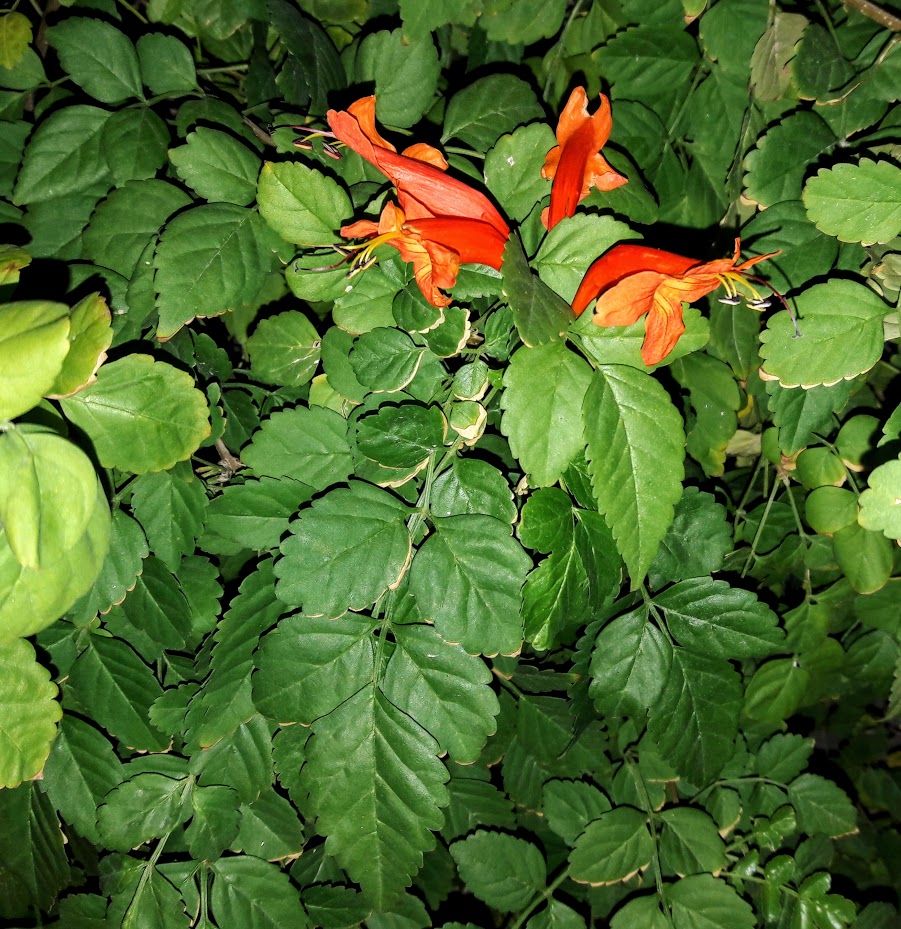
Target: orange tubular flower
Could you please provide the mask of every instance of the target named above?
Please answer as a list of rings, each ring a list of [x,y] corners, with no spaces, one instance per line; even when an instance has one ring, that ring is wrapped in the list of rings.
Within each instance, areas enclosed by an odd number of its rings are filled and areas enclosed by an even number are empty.
[[[734,257],[702,263],[694,259],[640,245],[617,245],[591,265],[577,291],[572,304],[577,317],[597,297],[594,322],[603,327],[631,325],[646,313],[646,332],[641,352],[644,363],[650,366],[658,363],[672,351],[685,328],[682,317],[682,304],[693,302],[724,285],[728,302],[737,302],[740,288],[750,295],[752,301],[765,305],[763,298],[746,279],[745,272],[759,262],[772,257],[779,252],[754,257],[740,264],[740,239],[736,239]]]
[[[588,101],[585,89],[577,86],[573,91],[560,117],[556,131],[557,145],[547,155],[541,173],[543,177],[553,180],[550,208],[542,213],[542,221],[549,230],[562,219],[574,215],[578,203],[588,195],[592,186],[603,191],[612,190],[627,183],[627,179],[615,171],[600,153],[611,132],[612,118],[608,98],[601,93],[599,109],[592,115],[588,114]]]
[[[447,163],[438,150],[420,142],[400,153],[379,134],[375,124],[375,96],[356,101],[345,111],[328,111],[327,120],[335,137],[372,164],[396,186],[400,207],[384,208],[378,224],[364,220],[345,227],[340,232],[345,237],[376,237],[366,246],[365,257],[378,244],[388,242],[398,249],[404,259],[413,262],[415,277],[426,298],[435,306],[445,306],[450,301],[438,290],[453,287],[460,264],[481,263],[499,269],[510,229],[504,219],[485,195],[446,174]]]

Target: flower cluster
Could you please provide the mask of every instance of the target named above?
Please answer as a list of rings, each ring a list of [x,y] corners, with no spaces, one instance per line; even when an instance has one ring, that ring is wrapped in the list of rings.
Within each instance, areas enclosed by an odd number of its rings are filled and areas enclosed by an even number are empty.
[[[500,270],[510,227],[487,196],[448,174],[448,164],[439,150],[420,142],[400,152],[379,134],[375,121],[375,96],[357,100],[345,111],[328,111],[329,136],[364,158],[391,181],[398,201],[385,203],[378,221],[363,219],[340,228],[342,237],[365,241],[349,248],[356,270],[368,266],[378,245],[389,244],[413,265],[415,280],[426,299],[436,307],[448,306],[461,264],[483,264]],[[747,271],[770,254],[740,262],[740,240],[736,240],[734,257],[705,262],[641,245],[617,244],[589,267],[571,305],[577,317],[595,300],[594,323],[604,327],[629,325],[646,316],[646,331],[641,354],[646,365],[658,364],[672,351],[684,330],[683,307],[722,286],[727,290],[724,302],[736,302],[739,293],[748,293],[752,305],[765,306],[765,301],[748,281]],[[612,191],[628,181],[600,154],[612,131],[611,106],[603,93],[597,110],[589,115],[586,90],[578,86],[572,93],[560,117],[556,131],[557,144],[546,155],[541,175],[552,181],[550,202],[541,219],[548,230],[575,213],[579,203],[594,189]]]

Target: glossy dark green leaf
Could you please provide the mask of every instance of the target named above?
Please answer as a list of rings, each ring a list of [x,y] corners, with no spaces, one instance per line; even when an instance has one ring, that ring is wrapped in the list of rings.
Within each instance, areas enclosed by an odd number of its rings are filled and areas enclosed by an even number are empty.
[[[472,458],[456,458],[451,468],[439,475],[434,481],[430,502],[431,514],[438,517],[479,514],[489,516],[512,524],[516,517],[516,510],[511,489],[501,472],[487,462]]]
[[[192,815],[190,804],[191,783],[188,779],[177,780],[160,774],[147,772],[139,774],[123,782],[108,794],[103,805],[98,808],[98,827],[105,846],[113,850],[126,851],[153,838],[163,836]]]
[[[708,875],[694,875],[680,880],[669,889],[667,896],[676,929],[688,929],[701,925],[732,927],[736,929],[753,929],[756,922],[754,912],[749,904],[725,881]]]
[[[577,882],[600,886],[612,884],[622,881],[648,866],[652,857],[654,844],[647,826],[647,815],[634,808],[623,806],[608,811],[590,823],[575,843],[570,853],[570,876]]]
[[[350,216],[352,209],[349,198],[335,181],[299,162],[281,163],[266,162],[259,177],[257,196],[262,217],[271,228],[287,241],[307,245],[325,245],[338,240],[338,229]]]
[[[119,185],[135,180],[154,179],[158,170],[167,162],[167,149],[170,142],[170,129],[149,106],[120,110],[112,114],[103,126],[101,139],[104,156],[112,179]]]
[[[260,162],[255,153],[228,134],[216,129],[200,127],[186,135],[186,144],[169,150],[169,158],[179,177],[201,197],[207,200],[247,205],[255,199]]]
[[[662,811],[660,816],[664,826],[660,841],[660,853],[667,867],[682,875],[704,872],[717,873],[724,867],[726,860],[726,846],[719,834],[716,824],[709,815],[700,810],[688,807],[681,807]]]
[[[536,846],[524,840],[508,835],[479,830],[466,839],[451,846],[451,853],[457,865],[458,871],[467,889],[494,909],[509,913],[521,909],[544,887],[546,879],[546,867],[544,859]]]
[[[440,407],[406,403],[397,405],[385,404],[376,412],[360,418],[357,424],[357,447],[362,454],[384,467],[401,469],[418,468],[428,461],[430,455],[444,445],[447,429],[447,423]]]
[[[235,846],[257,857],[272,861],[294,857],[302,852],[304,843],[303,828],[296,812],[288,801],[271,788],[251,804],[242,807],[240,811],[240,824]]]
[[[268,929],[275,926],[288,926],[305,929],[309,924],[296,890],[291,884],[288,876],[275,866],[255,857],[245,856],[223,858],[211,865],[213,879],[210,897],[211,908],[218,925],[239,925],[252,929]]]
[[[611,809],[611,804],[603,792],[593,785],[584,781],[556,779],[546,782],[543,791],[543,805],[549,828],[571,846],[590,823],[599,818]]]
[[[543,115],[530,85],[512,74],[497,74],[481,78],[454,94],[447,107],[442,138],[444,142],[456,138],[479,151],[487,151],[504,134]]]
[[[142,79],[145,85],[155,94],[170,94],[183,93],[193,90],[196,85],[196,72],[193,59],[187,46],[177,38],[159,33],[146,33],[137,40],[136,47],[139,59]]]

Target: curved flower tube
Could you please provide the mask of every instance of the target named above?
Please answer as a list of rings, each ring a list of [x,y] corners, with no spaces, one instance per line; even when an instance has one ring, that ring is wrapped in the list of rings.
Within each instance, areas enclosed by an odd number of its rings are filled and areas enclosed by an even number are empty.
[[[382,172],[396,187],[399,207],[384,208],[378,224],[366,220],[342,228],[341,235],[348,237],[375,237],[366,247],[365,256],[378,244],[389,242],[414,264],[414,274],[426,298],[436,306],[445,306],[450,301],[437,289],[453,287],[460,264],[481,263],[500,269],[504,246],[511,231],[504,218],[485,195],[444,172],[448,164],[438,150],[421,142],[398,154],[392,144],[381,137],[375,125],[375,96],[369,96],[356,101],[345,111],[329,110],[327,119],[334,136]]]
[[[682,303],[691,303],[724,285],[728,302],[736,302],[741,289],[755,302],[763,302],[761,295],[748,281],[745,272],[758,263],[774,256],[777,252],[755,257],[740,263],[740,239],[736,239],[733,258],[704,262],[641,245],[617,245],[590,266],[577,291],[571,306],[578,317],[596,297],[594,322],[603,327],[631,325],[647,313],[646,332],[641,352],[644,363],[650,366],[658,363],[672,351],[685,328],[682,316]]]
[[[599,109],[592,115],[588,115],[588,100],[585,88],[577,87],[572,92],[559,120],[556,132],[557,144],[547,155],[540,175],[553,180],[550,207],[542,213],[542,220],[547,228],[551,229],[562,219],[574,215],[578,203],[588,195],[592,186],[603,191],[613,190],[627,183],[627,179],[614,170],[600,152],[609,137],[612,127],[612,117],[608,98],[601,93]]]

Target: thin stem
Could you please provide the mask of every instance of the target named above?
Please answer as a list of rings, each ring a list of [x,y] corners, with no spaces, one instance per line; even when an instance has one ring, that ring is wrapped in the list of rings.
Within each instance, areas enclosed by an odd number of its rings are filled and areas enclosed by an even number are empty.
[[[444,146],[444,151],[448,153],[461,155],[481,160],[485,159],[485,154],[467,148],[455,146]]]
[[[703,75],[703,60],[695,67],[691,85],[666,133],[665,144],[671,144],[672,138],[686,108]]]
[[[554,892],[564,883],[568,876],[568,865],[561,872],[553,881],[553,882],[537,895],[517,917],[515,921],[510,925],[509,929],[520,929],[534,910],[543,902],[548,900],[552,897]]]
[[[205,76],[238,71],[243,71],[249,69],[249,63],[238,63],[234,64],[201,69],[197,69],[198,76]]]
[[[901,18],[897,17],[868,0],[842,0],[845,6],[853,9],[876,22],[880,25],[894,32],[901,32]]]
[[[761,468],[767,461],[761,453],[758,459],[754,470],[742,496],[737,506],[733,523],[733,534],[737,527],[739,518],[747,515],[744,508],[756,483],[757,476]]]
[[[129,929],[134,925],[138,911],[136,905],[140,899],[169,837],[172,832],[167,832],[159,841],[141,876],[137,887],[122,920],[122,929]]]
[[[837,48],[840,48],[840,45],[837,33],[831,17],[822,0],[814,0],[821,17],[825,23],[828,30]]]
[[[149,20],[129,3],[124,0],[116,0],[120,5],[134,15],[142,24],[147,25],[149,24]]]
[[[547,100],[550,87],[558,60],[563,57],[562,53],[565,41],[572,24],[575,19],[580,12],[583,4],[583,0],[577,0],[573,7],[561,32],[560,37],[553,50],[553,52],[545,63],[545,67],[548,74],[542,92],[542,99]]]
[[[751,548],[741,573],[741,577],[745,576],[749,568],[752,561],[756,556],[756,548],[765,526],[769,512],[774,501],[780,485],[779,481],[774,481],[772,489],[768,497],[765,508],[751,544]]]

